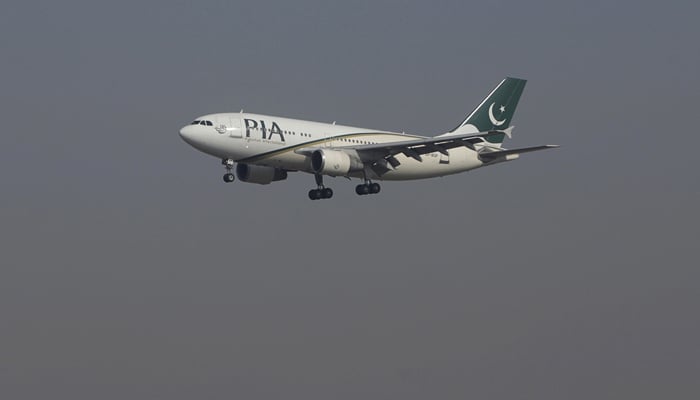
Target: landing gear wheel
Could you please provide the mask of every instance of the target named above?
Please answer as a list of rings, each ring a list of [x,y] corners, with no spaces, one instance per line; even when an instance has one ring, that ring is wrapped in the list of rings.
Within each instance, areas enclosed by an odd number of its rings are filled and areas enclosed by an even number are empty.
[[[370,184],[369,185],[369,193],[372,194],[380,193],[381,187],[378,183],[372,183]]]
[[[231,173],[226,173],[223,177],[224,182],[229,183],[234,181],[235,179],[234,175]]]
[[[317,200],[321,198],[321,190],[315,189],[313,189],[308,192],[309,199],[313,200]]]
[[[333,190],[324,186],[323,181],[323,176],[320,174],[315,174],[315,181],[318,189],[313,189],[309,191],[308,195],[311,200],[328,199],[332,198],[333,194]]]
[[[226,173],[223,177],[224,182],[229,183],[234,181],[235,177],[233,173],[231,173],[231,171],[235,163],[232,159],[222,159],[221,164],[225,167],[226,171]]]
[[[370,193],[370,189],[369,185],[365,184],[359,184],[361,185],[357,185],[355,190],[357,195],[366,195]]]

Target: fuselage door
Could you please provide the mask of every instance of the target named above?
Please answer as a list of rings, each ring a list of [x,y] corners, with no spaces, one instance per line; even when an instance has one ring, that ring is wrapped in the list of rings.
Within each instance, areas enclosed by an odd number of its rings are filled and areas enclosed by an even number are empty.
[[[215,128],[220,134],[228,136],[234,138],[242,138],[242,131],[241,126],[240,119],[237,115],[233,115],[223,114],[218,116]]]
[[[334,136],[326,130],[324,129],[322,133],[323,136],[322,137],[324,140],[322,146],[325,147],[333,147],[331,143],[333,141],[328,139],[332,136]],[[335,125],[336,123],[334,120],[332,124]]]

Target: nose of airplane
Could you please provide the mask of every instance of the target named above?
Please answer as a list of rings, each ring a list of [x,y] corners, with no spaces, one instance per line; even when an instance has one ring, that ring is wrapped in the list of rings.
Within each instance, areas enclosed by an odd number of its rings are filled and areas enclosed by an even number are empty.
[[[179,133],[182,139],[186,142],[191,144],[193,139],[194,133],[195,128],[191,125],[187,125],[180,129]]]

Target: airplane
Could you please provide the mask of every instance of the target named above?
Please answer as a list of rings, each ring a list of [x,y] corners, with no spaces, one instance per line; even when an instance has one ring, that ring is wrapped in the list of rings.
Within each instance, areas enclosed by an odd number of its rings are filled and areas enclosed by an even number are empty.
[[[363,181],[354,189],[357,195],[379,194],[381,187],[376,181],[399,181],[431,178],[454,174],[517,159],[520,154],[559,147],[558,145],[545,145],[507,150],[501,146],[504,139],[511,136],[514,127],[510,124],[527,80],[508,77],[502,80],[456,128],[439,136],[429,137],[317,122],[241,112],[212,114],[199,117],[179,131],[180,136],[188,144],[205,153],[221,159],[226,172],[222,179],[228,183],[233,182],[236,175],[240,181],[264,185],[287,179],[288,173],[300,171],[314,175],[316,187],[307,192],[310,200],[329,199],[333,197],[333,189],[324,185],[324,176],[358,178]],[[232,171],[235,165],[235,177]]]

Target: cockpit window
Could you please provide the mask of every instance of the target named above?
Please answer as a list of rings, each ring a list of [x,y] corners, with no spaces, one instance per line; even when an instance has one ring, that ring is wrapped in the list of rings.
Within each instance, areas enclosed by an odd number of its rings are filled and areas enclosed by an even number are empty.
[[[206,120],[196,120],[192,122],[191,125],[198,125],[209,126],[213,126],[213,125],[212,121]]]

